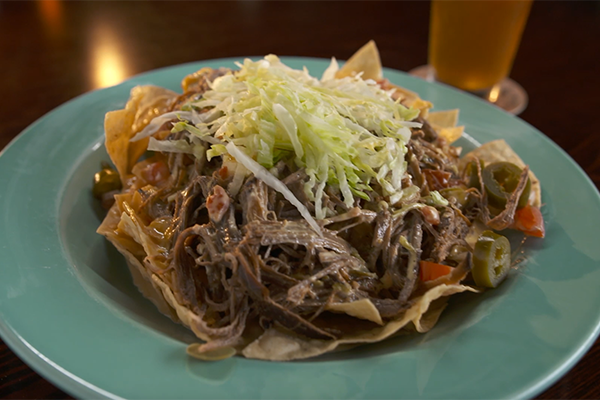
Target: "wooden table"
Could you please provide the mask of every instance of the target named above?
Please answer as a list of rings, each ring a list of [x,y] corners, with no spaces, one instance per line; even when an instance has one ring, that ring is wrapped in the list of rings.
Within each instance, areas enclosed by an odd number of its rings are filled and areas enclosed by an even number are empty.
[[[189,2],[68,2],[50,0],[31,2],[0,2],[0,149],[4,147],[27,126],[46,113],[64,102],[90,90],[115,84],[133,75],[160,67],[192,61],[233,56],[275,54],[345,59],[369,39],[376,40],[385,66],[406,71],[427,62],[429,7],[428,2]],[[539,129],[571,155],[599,187],[600,182],[600,87],[598,55],[600,51],[600,2],[536,2],[533,6],[511,76],[527,90],[531,101],[520,117]],[[65,398],[69,396],[40,377],[19,360],[4,344],[0,342],[0,396],[7,398]],[[600,341],[571,371],[539,397],[544,398],[600,398]]]

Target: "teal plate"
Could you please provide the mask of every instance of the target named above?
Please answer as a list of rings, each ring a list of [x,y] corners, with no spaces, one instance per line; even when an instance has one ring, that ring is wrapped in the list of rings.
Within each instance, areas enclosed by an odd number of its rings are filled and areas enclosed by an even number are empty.
[[[119,85],[80,96],[49,113],[25,130],[0,156],[0,332],[5,342],[37,372],[74,396],[88,398],[275,398],[530,398],[541,392],[573,366],[597,338],[600,326],[600,254],[595,227],[600,226],[600,196],[590,180],[564,152],[533,127],[473,97],[444,86],[428,83],[394,70],[384,70],[390,80],[415,91],[435,104],[436,109],[461,108],[460,120],[472,137],[481,143],[500,138],[506,139],[538,176],[542,184],[547,238],[526,241],[527,262],[498,289],[479,295],[455,295],[439,323],[430,333],[398,338],[305,361],[271,362],[234,358],[210,364],[187,358],[184,347],[195,340],[190,332],[161,315],[134,287],[123,259],[96,231],[101,215],[90,194],[92,176],[102,160],[108,160],[103,144],[103,120],[105,112],[123,107],[133,86],[141,84],[154,84],[178,90],[181,77],[202,67],[234,66],[232,58],[177,66],[143,74]],[[318,77],[328,64],[324,59],[283,58],[292,67],[306,66]],[[473,142],[462,138],[458,145],[473,149]]]

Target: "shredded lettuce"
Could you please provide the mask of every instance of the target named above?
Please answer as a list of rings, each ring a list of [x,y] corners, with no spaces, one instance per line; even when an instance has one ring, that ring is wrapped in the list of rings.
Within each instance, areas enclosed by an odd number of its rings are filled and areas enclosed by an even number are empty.
[[[216,157],[224,155],[222,154],[227,154],[227,150],[225,146],[226,145],[214,145],[209,149],[207,150],[206,155],[208,161],[210,162],[213,157]]]
[[[389,201],[391,205],[395,205],[398,203],[402,202],[402,204],[408,204],[412,203],[418,199],[420,195],[421,188],[415,185],[411,185],[403,189],[397,193],[391,196]]]
[[[432,206],[445,207],[449,204],[448,200],[443,197],[438,191],[431,191],[429,195],[423,198],[423,201],[427,204]]]
[[[411,127],[419,127],[419,123],[411,122],[418,114],[418,110],[408,109],[394,100],[373,81],[365,81],[358,77],[334,78],[336,67],[335,60],[320,80],[310,76],[307,70],[296,70],[284,65],[274,54],[257,61],[245,60],[236,74],[229,74],[216,79],[200,100],[190,104],[194,107],[214,106],[210,124],[203,125],[208,132],[224,142],[231,142],[243,149],[249,156],[264,168],[271,168],[281,159],[292,161],[300,168],[304,168],[310,178],[304,189],[308,197],[315,200],[317,218],[325,218],[322,200],[326,184],[338,189],[347,207],[353,207],[355,197],[368,198],[369,185],[374,179],[384,188],[384,195],[399,195],[402,189],[401,180],[406,171],[405,153]],[[209,151],[209,158],[222,154],[222,147],[214,144]]]
[[[184,131],[190,135],[186,135],[191,138],[192,135],[202,140],[215,145],[220,145],[224,143],[216,138],[212,136],[204,125],[195,126],[185,121],[176,122],[171,130],[172,133],[176,133]]]
[[[409,255],[408,265],[414,265],[414,263],[418,261],[416,249],[409,243],[405,236],[401,235],[399,241],[401,246],[403,247],[408,251]],[[407,268],[407,278],[411,280],[413,279],[416,273],[416,268]]]
[[[154,138],[155,137],[150,137],[147,149],[153,151],[194,154],[194,146],[185,140],[164,140],[160,141]]]
[[[372,182],[378,182],[383,189],[383,194],[397,200],[407,196],[402,187],[402,178],[406,173],[406,145],[411,135],[410,128],[422,126],[414,120],[420,111],[408,108],[390,98],[390,93],[382,90],[375,81],[362,79],[358,76],[336,79],[337,63],[334,58],[320,80],[310,76],[307,70],[295,70],[283,64],[277,56],[270,55],[258,61],[245,60],[237,73],[224,75],[216,79],[200,99],[184,105],[185,111],[168,113],[152,121],[148,128],[136,135],[135,140],[150,135],[166,121],[176,117],[180,120],[174,123],[173,132],[184,132],[187,141],[193,143],[198,139],[212,144],[206,153],[208,160],[229,153],[239,160],[229,149],[235,148],[266,171],[282,160],[305,169],[309,179],[304,186],[306,196],[315,202],[315,218],[325,218],[328,211],[324,205],[325,187],[329,186],[338,192],[348,208],[354,207],[357,198],[368,199]],[[166,151],[184,151],[185,144],[152,140],[152,148]],[[192,110],[210,108],[201,115]],[[305,217],[312,226],[317,224]],[[253,170],[245,163],[246,169]]]
[[[176,119],[189,121],[194,124],[198,124],[202,123],[206,119],[199,114],[195,112],[191,111],[177,111],[166,113],[154,118],[144,129],[137,133],[134,137],[130,139],[131,143],[150,136],[158,131],[163,124],[170,121]]]
[[[393,214],[395,218],[400,217],[404,218],[403,217],[410,211],[424,207],[426,206],[422,203],[417,202],[407,205],[396,211]]]

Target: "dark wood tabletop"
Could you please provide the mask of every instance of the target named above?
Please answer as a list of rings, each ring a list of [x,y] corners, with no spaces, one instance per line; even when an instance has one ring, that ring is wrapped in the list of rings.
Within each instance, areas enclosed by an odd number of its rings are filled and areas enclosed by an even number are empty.
[[[112,85],[144,71],[186,62],[234,56],[274,54],[346,59],[370,38],[376,40],[384,66],[406,71],[426,63],[430,4],[426,1],[406,2],[303,2],[297,1],[187,2],[74,2],[48,0],[0,2],[0,150],[32,122],[66,101],[91,90]],[[520,117],[543,132],[573,157],[598,187],[600,183],[600,38],[600,2],[552,2],[535,0],[511,74],[529,93],[529,105]],[[0,342],[0,396],[6,398],[71,398],[67,394],[40,377]],[[600,399],[600,342],[598,341],[575,367],[539,397],[546,399]]]

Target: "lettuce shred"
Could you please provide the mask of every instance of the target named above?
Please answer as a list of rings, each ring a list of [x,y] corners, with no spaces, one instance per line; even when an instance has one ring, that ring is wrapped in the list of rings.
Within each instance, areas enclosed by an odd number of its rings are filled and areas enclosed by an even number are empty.
[[[407,168],[405,157],[412,127],[420,127],[419,123],[411,122],[418,114],[418,110],[407,108],[393,99],[372,80],[362,80],[359,76],[334,79],[332,73],[325,74],[322,80],[310,76],[307,70],[295,70],[283,64],[277,56],[271,55],[257,61],[246,59],[235,74],[228,74],[217,78],[199,100],[186,104],[185,110],[210,109],[200,117],[192,111],[178,113],[180,121],[174,124],[173,131],[187,130],[190,140],[208,142],[207,159],[224,155],[227,151],[226,144],[231,143],[262,167],[270,169],[280,160],[295,164],[299,168],[304,168],[309,178],[304,187],[307,197],[315,202],[315,218],[326,218],[326,209],[323,205],[324,189],[328,185],[338,191],[347,207],[353,207],[356,198],[369,199],[370,183],[379,182],[384,195],[397,199],[407,195],[402,192],[402,180]],[[187,147],[182,143],[160,143],[152,141],[153,148],[194,153],[192,144]],[[331,70],[336,70],[333,59]]]

